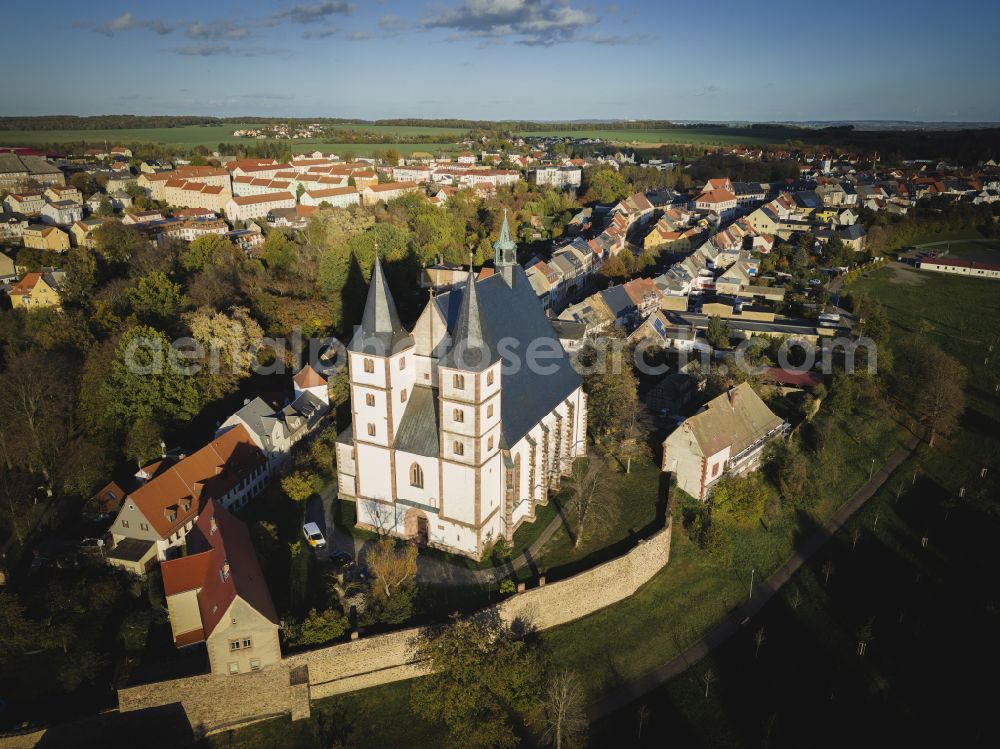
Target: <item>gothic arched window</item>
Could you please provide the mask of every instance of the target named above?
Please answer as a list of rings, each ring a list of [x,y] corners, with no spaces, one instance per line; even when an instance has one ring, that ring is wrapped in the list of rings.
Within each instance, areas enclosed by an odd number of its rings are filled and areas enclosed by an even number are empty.
[[[410,482],[412,487],[423,488],[424,484],[424,478],[421,466],[417,463],[413,463],[410,468]]]

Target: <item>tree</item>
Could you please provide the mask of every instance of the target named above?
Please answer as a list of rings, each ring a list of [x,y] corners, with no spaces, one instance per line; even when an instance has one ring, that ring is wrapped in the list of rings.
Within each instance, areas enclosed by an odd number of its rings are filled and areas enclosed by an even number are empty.
[[[207,399],[213,399],[225,396],[236,389],[239,380],[250,376],[256,363],[256,353],[263,338],[263,331],[246,307],[235,306],[225,314],[205,307],[183,315],[183,320],[194,338],[210,353],[210,366],[205,368],[201,385]]]
[[[712,669],[709,668],[704,671],[701,676],[701,680],[705,686],[705,697],[707,698],[709,694],[710,685],[715,681],[715,675]]]
[[[630,473],[632,459],[639,460],[651,457],[647,439],[647,432],[640,426],[638,400],[634,403],[628,404],[630,410],[620,413],[621,425],[614,445],[615,451],[619,459],[625,462],[626,474]]]
[[[586,170],[587,184],[585,201],[605,204],[611,204],[626,196],[628,192],[624,179],[619,172],[609,167],[594,167]]]
[[[486,610],[473,617],[463,618],[456,615],[448,625],[423,630],[417,635],[412,661],[426,665],[428,675],[414,682],[411,691],[411,704],[415,715],[432,723],[445,725],[449,731],[450,745],[457,747],[510,749],[519,742],[511,724],[511,714],[523,714],[535,707],[542,690],[541,680],[542,668],[540,652],[526,638],[517,636],[510,626],[502,622],[496,610]]]
[[[725,476],[716,483],[712,490],[711,501],[714,513],[730,518],[741,524],[748,525],[756,524],[761,519],[765,506],[774,495],[774,491],[759,472],[754,472],[739,477]]]
[[[712,315],[709,319],[705,334],[708,341],[714,349],[726,349],[730,348],[730,337],[731,333],[728,321],[722,320],[720,316],[716,315]]]
[[[598,437],[613,440],[620,431],[623,425],[620,418],[620,414],[636,412],[638,408],[638,384],[630,362],[624,351],[616,350],[616,345],[612,342],[608,348],[596,354],[601,359],[596,362],[595,372],[586,378],[586,387],[588,398],[588,411],[590,427]]]
[[[100,226],[93,230],[92,234],[96,252],[108,263],[126,263],[136,251],[148,241],[141,233],[133,227],[124,225],[119,221],[106,221]]]
[[[4,438],[8,451],[8,460],[41,474],[49,488],[54,488],[54,477],[59,464],[59,455],[65,443],[67,419],[65,411],[67,407],[64,377],[59,366],[41,351],[33,350],[26,353],[13,355],[8,363],[7,369],[0,377],[0,421],[4,426]]]
[[[588,725],[585,695],[580,681],[576,674],[566,669],[560,669],[551,676],[545,694],[544,716],[545,728],[542,737],[543,741],[558,749],[584,745]]]
[[[595,454],[588,459],[576,461],[573,466],[571,491],[567,509],[576,519],[576,529],[574,547],[578,548],[584,539],[600,535],[601,531],[613,525],[620,510],[618,497],[610,490],[607,463]]]
[[[78,247],[70,249],[67,253],[63,268],[65,275],[63,282],[60,288],[60,300],[63,308],[72,307],[89,308],[92,303],[93,294],[96,287],[96,276],[97,266],[93,251],[86,248]]]
[[[115,209],[108,196],[104,195],[101,199],[97,209],[95,215],[99,217],[113,217],[115,214]]]
[[[606,278],[614,280],[622,280],[628,277],[629,274],[623,258],[624,253],[620,253],[612,256],[602,264],[599,273]]]
[[[268,234],[262,249],[262,257],[268,268],[278,276],[287,276],[294,270],[298,255],[298,250],[295,244],[283,232],[275,230]]]
[[[221,235],[215,234],[205,234],[198,237],[188,244],[186,248],[180,253],[179,262],[182,268],[190,273],[203,270],[206,266],[218,263],[235,249],[231,242]]]
[[[124,446],[124,454],[135,462],[137,466],[141,467],[162,454],[163,450],[163,437],[160,425],[151,419],[140,419],[129,429]]]
[[[170,343],[162,332],[147,326],[136,326],[129,329],[121,336],[109,371],[104,373],[103,386],[106,411],[104,417],[117,425],[131,424],[143,419],[152,419],[162,424],[180,423],[191,419],[200,409],[202,399],[194,376],[184,371],[172,361]]]
[[[309,498],[315,491],[314,482],[314,476],[307,471],[297,470],[288,474],[281,479],[281,487],[284,493],[291,499],[296,502],[303,502]]]
[[[763,626],[758,629],[754,632],[755,654],[755,659],[759,657],[759,651],[766,640],[765,629]]]
[[[291,622],[287,628],[286,640],[293,645],[299,646],[320,645],[325,644],[340,637],[347,631],[349,624],[348,618],[336,609],[331,608],[321,612],[311,609],[305,619],[299,622]]]
[[[13,656],[22,652],[37,643],[38,625],[27,618],[24,607],[14,593],[4,590],[0,590],[0,641],[4,642],[4,647],[0,649],[0,662],[4,662]]]
[[[141,321],[165,329],[174,324],[185,302],[180,284],[172,282],[163,272],[156,272],[140,279],[128,292],[129,303]]]
[[[958,428],[959,420],[965,409],[965,386],[967,379],[967,371],[960,362],[926,339],[918,336],[911,336],[902,341],[897,351],[894,367],[894,385],[913,407],[918,417],[927,429],[929,446],[933,447],[936,436],[940,434],[949,435]]]
[[[828,560],[823,563],[821,570],[824,576],[824,587],[828,584],[829,579],[835,569],[835,565],[832,560]]]
[[[372,584],[372,592],[375,598],[384,602],[396,595],[405,594],[411,589],[417,570],[417,547],[411,543],[398,544],[391,538],[381,538],[368,551],[365,558],[366,566],[373,577]]]

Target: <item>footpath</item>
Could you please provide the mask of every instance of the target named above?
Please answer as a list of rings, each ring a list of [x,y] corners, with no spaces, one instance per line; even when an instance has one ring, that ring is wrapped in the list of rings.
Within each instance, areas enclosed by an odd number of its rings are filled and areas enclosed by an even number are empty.
[[[752,598],[732,611],[726,619],[715,626],[702,638],[671,660],[655,668],[641,677],[616,688],[588,707],[588,719],[593,722],[607,716],[637,700],[694,665],[733,635],[747,627],[748,621],[762,609],[809,559],[813,556],[838,532],[852,515],[866,503],[918,446],[919,438],[915,436],[893,453],[885,463],[825,524],[806,539],[780,568],[754,588]]]

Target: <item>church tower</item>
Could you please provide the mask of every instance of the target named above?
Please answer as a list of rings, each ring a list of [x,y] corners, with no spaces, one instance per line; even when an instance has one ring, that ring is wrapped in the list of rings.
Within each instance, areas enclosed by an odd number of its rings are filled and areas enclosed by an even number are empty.
[[[401,324],[380,260],[376,257],[362,320],[347,348],[351,397],[353,436],[357,462],[368,470],[358,472],[356,496],[391,503],[395,497],[393,444],[406,403],[415,382],[414,341]]]
[[[494,253],[494,263],[496,272],[500,274],[509,287],[513,287],[513,274],[514,268],[517,264],[516,251],[516,245],[511,237],[506,208],[499,238],[493,245]]]
[[[471,265],[449,351],[439,362],[439,394],[440,454],[443,477],[440,515],[467,523],[480,534],[484,521],[501,511],[501,374],[502,362],[480,305],[474,272]],[[481,535],[473,540],[480,549],[484,540]]]

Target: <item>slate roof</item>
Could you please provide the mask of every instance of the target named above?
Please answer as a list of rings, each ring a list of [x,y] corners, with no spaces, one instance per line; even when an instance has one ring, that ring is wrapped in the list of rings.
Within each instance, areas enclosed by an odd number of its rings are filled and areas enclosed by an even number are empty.
[[[580,386],[581,380],[569,361],[522,268],[517,266],[513,268],[513,285],[509,286],[498,273],[475,284],[481,316],[487,323],[498,345],[503,339],[510,339],[514,344],[505,348],[513,353],[505,356],[501,376],[501,404],[502,432],[506,445],[513,446],[546,415]],[[464,287],[455,289],[434,298],[447,323],[449,331],[455,330],[465,292]],[[525,361],[529,344],[535,341],[546,341],[535,346],[538,352],[536,372]]]
[[[387,355],[396,350],[408,347],[412,341],[400,322],[399,316],[379,258],[377,254],[372,272],[366,304],[361,323],[347,348],[351,351],[360,352],[368,351],[380,355]]]
[[[470,269],[458,318],[452,329],[452,344],[450,350],[441,362],[444,366],[474,371],[482,371],[497,361],[496,347],[488,325],[481,314],[474,272]]]
[[[396,434],[395,445],[396,450],[429,457],[438,457],[439,451],[438,410],[436,392],[427,386],[415,386],[408,399],[407,405]]]

